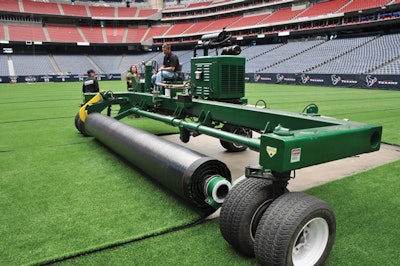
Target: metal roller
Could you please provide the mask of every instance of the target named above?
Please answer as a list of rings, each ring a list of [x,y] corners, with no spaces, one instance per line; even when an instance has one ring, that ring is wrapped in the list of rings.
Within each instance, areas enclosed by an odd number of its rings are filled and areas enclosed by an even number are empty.
[[[85,130],[91,135],[143,171],[148,175],[158,181],[191,204],[200,209],[215,209],[219,207],[228,193],[231,187],[231,175],[229,170],[226,165],[222,162],[158,137],[142,130],[127,125],[107,116],[97,113],[92,113],[85,120]]]

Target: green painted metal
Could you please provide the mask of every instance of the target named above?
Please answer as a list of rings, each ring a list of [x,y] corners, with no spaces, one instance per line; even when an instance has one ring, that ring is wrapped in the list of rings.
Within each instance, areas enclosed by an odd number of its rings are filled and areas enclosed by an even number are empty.
[[[375,151],[379,149],[382,129],[381,127],[352,122],[350,123],[322,127],[288,131],[289,134],[271,133],[261,135],[260,154],[260,165],[271,169],[278,172],[283,172],[318,164],[364,153]]]
[[[224,140],[245,145],[260,153],[259,164],[265,168],[280,173],[359,154],[379,150],[382,131],[382,126],[371,125],[321,116],[314,113],[295,113],[269,109],[263,109],[245,105],[198,99],[194,99],[190,96],[183,95],[173,98],[160,95],[153,95],[149,93],[129,92],[117,93],[103,92],[103,101],[87,106],[88,113],[99,112],[112,105],[120,105],[120,111],[114,118],[120,119],[131,114],[136,114],[173,125],[180,128],[182,142],[188,142],[192,132],[209,135]],[[220,130],[220,126],[227,123],[248,128],[261,133],[258,138],[249,138]],[[87,95],[88,99],[94,95]]]
[[[191,89],[192,95],[198,96],[202,98],[224,100],[234,99],[236,100],[244,97],[245,89],[245,58],[237,56],[205,56],[192,58],[191,63]]]

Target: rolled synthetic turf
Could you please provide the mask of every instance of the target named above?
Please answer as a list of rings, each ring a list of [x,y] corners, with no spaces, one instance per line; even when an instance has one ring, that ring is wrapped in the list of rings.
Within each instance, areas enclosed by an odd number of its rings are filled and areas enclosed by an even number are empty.
[[[0,265],[14,265],[45,262],[60,258],[83,253],[155,234],[194,222],[203,216],[159,186],[122,159],[109,151],[92,138],[85,138],[77,132],[74,126],[74,118],[80,102],[80,93],[67,87],[60,96],[54,88],[55,84],[23,85],[9,86],[3,93],[3,98],[0,103],[3,110],[0,116],[0,174],[0,222],[1,226]],[[156,126],[158,132],[176,131],[172,127]]]

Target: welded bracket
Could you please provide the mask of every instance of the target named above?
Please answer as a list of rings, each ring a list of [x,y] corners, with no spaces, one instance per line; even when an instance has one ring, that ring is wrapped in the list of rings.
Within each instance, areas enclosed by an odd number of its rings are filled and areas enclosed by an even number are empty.
[[[292,177],[290,175],[290,171],[279,173],[275,172],[270,169],[265,169],[264,167],[260,166],[249,166],[245,167],[245,176],[248,178],[261,178],[266,179],[271,181],[271,184],[274,198],[278,197],[287,191],[286,186],[287,188],[288,182]]]
[[[212,121],[213,121],[212,115],[210,111],[206,111],[202,110],[199,116],[198,120],[199,124],[203,125],[208,126],[212,125]]]

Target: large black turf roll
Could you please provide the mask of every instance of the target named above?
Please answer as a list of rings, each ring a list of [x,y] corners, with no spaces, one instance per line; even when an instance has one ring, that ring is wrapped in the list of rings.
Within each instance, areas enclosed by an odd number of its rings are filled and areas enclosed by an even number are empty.
[[[211,207],[205,202],[204,187],[207,179],[214,175],[220,175],[230,182],[231,178],[230,171],[224,163],[166,140],[144,131],[130,126],[110,117],[97,113],[92,113],[86,118],[85,125],[85,129],[91,135],[140,169],[152,178],[156,180],[194,206],[205,209]]]

